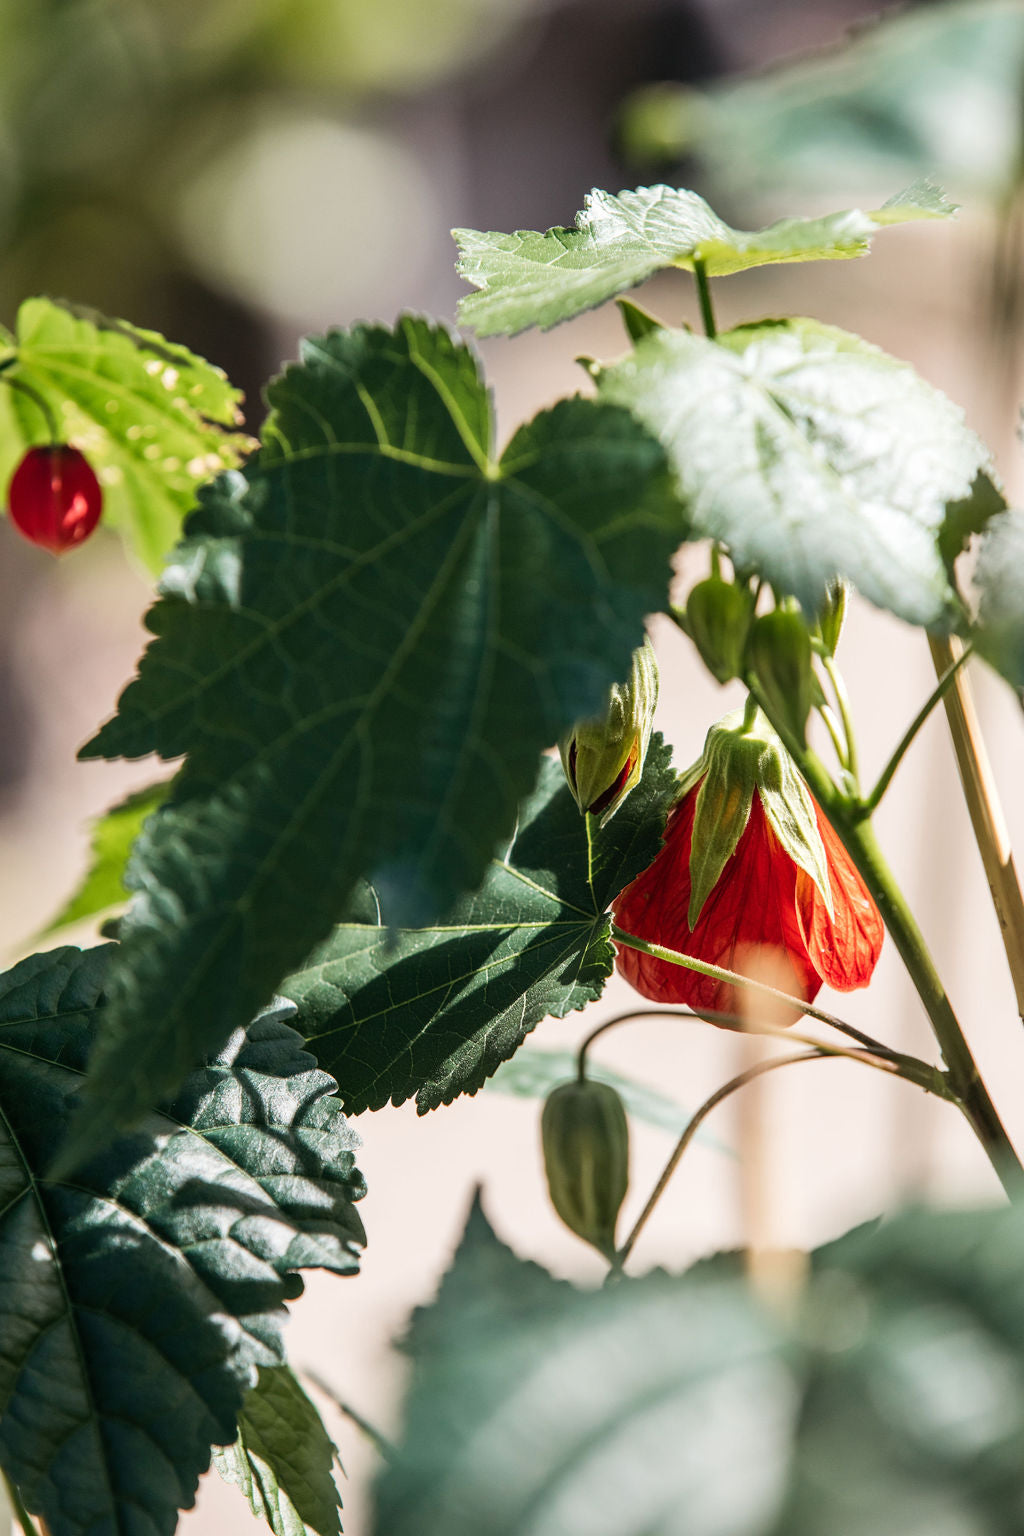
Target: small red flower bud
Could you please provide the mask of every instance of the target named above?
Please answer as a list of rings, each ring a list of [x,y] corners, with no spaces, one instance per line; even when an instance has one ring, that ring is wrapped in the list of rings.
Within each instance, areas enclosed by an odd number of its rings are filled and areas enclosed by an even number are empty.
[[[57,555],[86,539],[96,527],[102,511],[102,491],[95,473],[82,453],[65,443],[31,448],[25,455],[12,476],[8,493],[9,516],[14,525],[24,537]]]

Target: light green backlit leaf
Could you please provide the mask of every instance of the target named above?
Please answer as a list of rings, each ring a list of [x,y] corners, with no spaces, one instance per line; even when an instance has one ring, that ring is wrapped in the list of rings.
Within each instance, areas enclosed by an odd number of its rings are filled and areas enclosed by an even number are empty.
[[[589,194],[574,228],[554,228],[544,233],[523,230],[508,234],[461,229],[453,231],[460,253],[457,271],[480,291],[460,300],[459,319],[482,335],[514,333],[533,325],[548,328],[620,294],[666,268],[692,269],[699,260],[712,278],[771,263],[850,258],[865,254],[877,228],[898,222],[946,216],[955,210],[935,187],[923,182],[873,212],[849,210],[817,218],[786,218],[758,231],[738,231],[725,224],[697,193],[662,185],[613,194],[595,190]]]
[[[166,799],[169,785],[164,781],[133,793],[93,823],[90,845],[90,861],[88,869],[78,889],[43,931],[41,938],[76,923],[124,906],[130,895],[122,881],[130,850],[145,821]]]
[[[238,430],[240,394],[217,368],[156,333],[40,299],[29,299],[19,309],[15,333],[0,349],[0,362],[17,358],[9,372],[46,399],[62,437],[84,453],[99,477],[104,493],[103,524],[118,530],[141,560],[155,572],[180,534],[184,514],[194,505],[196,488],[226,468],[238,464],[252,442]],[[4,488],[27,446],[49,441],[49,429],[38,407],[25,393],[0,383],[0,483]]]
[[[335,1449],[312,1402],[287,1366],[260,1367],[258,1382],[246,1395],[239,1418],[239,1437],[232,1446],[214,1448],[213,1462],[222,1477],[242,1490],[254,1515],[267,1523],[276,1536],[340,1536],[339,1498],[332,1471]]]

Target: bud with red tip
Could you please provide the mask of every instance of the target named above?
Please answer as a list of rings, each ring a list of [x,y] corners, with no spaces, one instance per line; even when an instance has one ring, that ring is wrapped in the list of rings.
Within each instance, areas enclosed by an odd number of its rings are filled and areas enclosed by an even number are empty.
[[[95,473],[81,451],[66,444],[53,444],[29,449],[12,476],[8,493],[8,507],[11,520],[20,533],[32,542],[59,554],[80,543],[92,533],[99,521],[102,509],[102,491]]]
[[[599,817],[603,828],[641,778],[651,733],[658,694],[659,677],[655,653],[647,638],[633,653],[629,679],[611,688],[603,713],[593,718],[577,723],[558,746],[569,787],[581,811]]]

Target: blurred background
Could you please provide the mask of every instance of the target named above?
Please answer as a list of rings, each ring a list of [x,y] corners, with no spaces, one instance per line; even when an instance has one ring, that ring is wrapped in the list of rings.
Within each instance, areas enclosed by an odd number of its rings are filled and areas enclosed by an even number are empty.
[[[587,191],[667,180],[695,188],[739,228],[788,214],[877,205],[922,174],[932,174],[964,208],[958,221],[884,231],[868,261],[762,270],[717,284],[719,322],[803,312],[859,332],[904,359],[957,400],[992,447],[1011,495],[1019,495],[1021,179],[1024,174],[1024,5],[986,0],[880,8],[864,0],[212,0],[0,0],[0,320],[11,326],[20,300],[38,292],[71,299],[165,332],[221,365],[247,392],[251,430],[261,421],[260,388],[307,332],[413,308],[451,319],[462,286],[453,271],[452,226],[507,229],[569,223]],[[7,960],[25,953],[83,870],[87,819],[154,774],[150,765],[75,764],[75,748],[110,711],[139,654],[150,583],[103,534],[61,564],[20,541],[0,524],[0,913]],[[633,1267],[683,1266],[712,1248],[741,1244],[751,1225],[778,1247],[811,1245],[904,1200],[996,1199],[993,1177],[952,1111],[850,1063],[772,1076],[744,1116],[726,1106],[691,1152],[637,1248]],[[536,1100],[490,1089],[420,1121],[408,1106],[363,1119],[369,1249],[359,1280],[312,1280],[290,1323],[291,1356],[386,1431],[395,1421],[403,1367],[391,1347],[413,1305],[433,1294],[478,1182],[496,1229],[521,1252],[585,1283],[599,1283],[602,1265],[557,1225],[542,1188]],[[1013,1135],[1024,1146],[1024,1041],[942,719],[934,717],[894,782],[878,824]],[[870,780],[933,683],[924,641],[890,618],[855,605],[841,653]],[[483,344],[502,440],[541,405],[586,385],[576,355],[616,355],[625,343],[614,308],[541,334]],[[692,1108],[741,1065],[742,1046],[704,1026],[650,1018],[603,1037],[594,1058]],[[699,753],[707,726],[737,700],[706,677],[681,635],[654,627],[664,678],[659,720],[683,767]],[[890,947],[868,994],[819,1001],[894,1045],[931,1055],[922,1015]],[[1024,847],[1020,710],[1007,688],[978,668],[971,673],[1015,840]],[[345,1465],[345,1531],[367,1531],[373,1448],[319,1396]],[[237,1494],[210,1477],[182,1529],[190,1534],[256,1530]],[[638,1123],[628,1220],[637,1213],[673,1142],[664,1130]],[[530,1046],[561,1051],[633,996],[616,981],[591,1016],[540,1026]],[[679,273],[650,284],[641,301],[667,321],[698,320],[690,279]],[[687,552],[680,581],[706,574],[703,556]]]

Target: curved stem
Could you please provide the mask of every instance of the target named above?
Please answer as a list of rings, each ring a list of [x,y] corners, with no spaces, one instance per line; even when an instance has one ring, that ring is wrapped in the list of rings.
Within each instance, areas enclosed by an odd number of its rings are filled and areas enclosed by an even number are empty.
[[[736,1033],[757,1035],[804,1044],[830,1055],[847,1055],[861,1060],[865,1052],[885,1063],[907,1081],[938,1097],[950,1100],[951,1096],[941,1069],[919,1059],[893,1050],[834,1016],[818,1011],[818,1017],[859,1043],[861,1050],[855,1051],[784,1028],[760,1024],[736,1015],[687,1009],[664,1008],[630,1010],[607,1019],[590,1031],[581,1043],[577,1056],[577,1072],[581,1080],[586,1076],[586,1053],[598,1036],[620,1024],[641,1018],[665,1017],[700,1020]],[[742,983],[746,979],[737,974],[736,981]]]
[[[694,260],[694,274],[696,281],[703,325],[706,337],[713,340],[717,335],[717,329],[710,292],[710,286],[704,262],[698,258]]]
[[[973,645],[969,645],[941,672],[937,685],[912,721],[891,755],[870,795],[863,804],[861,814],[869,815],[877,808],[904,756],[924,723],[938,702],[943,698],[959,670],[972,653]]]
[[[1009,836],[966,675],[957,671],[970,653],[970,647],[961,649],[960,641],[947,637],[928,637],[935,668],[942,674],[942,684],[951,679],[955,686],[945,694],[945,706],[964,794],[1000,927],[1020,1015],[1024,1019],[1024,902],[1015,868]]]
[[[832,1053],[823,1048],[813,1048],[760,1062],[732,1078],[709,1097],[694,1113],[681,1135],[652,1192],[625,1241],[615,1254],[614,1269],[620,1271],[629,1256],[642,1230],[671,1179],[678,1165],[704,1120],[723,1100],[765,1073],[799,1062],[827,1059]],[[843,1051],[842,1055],[864,1062],[881,1070],[890,1071],[894,1069],[862,1053]]]
[[[51,408],[43,396],[35,388],[6,370],[0,369],[0,380],[31,399],[43,417],[49,433],[51,446],[61,442],[61,435]]]

